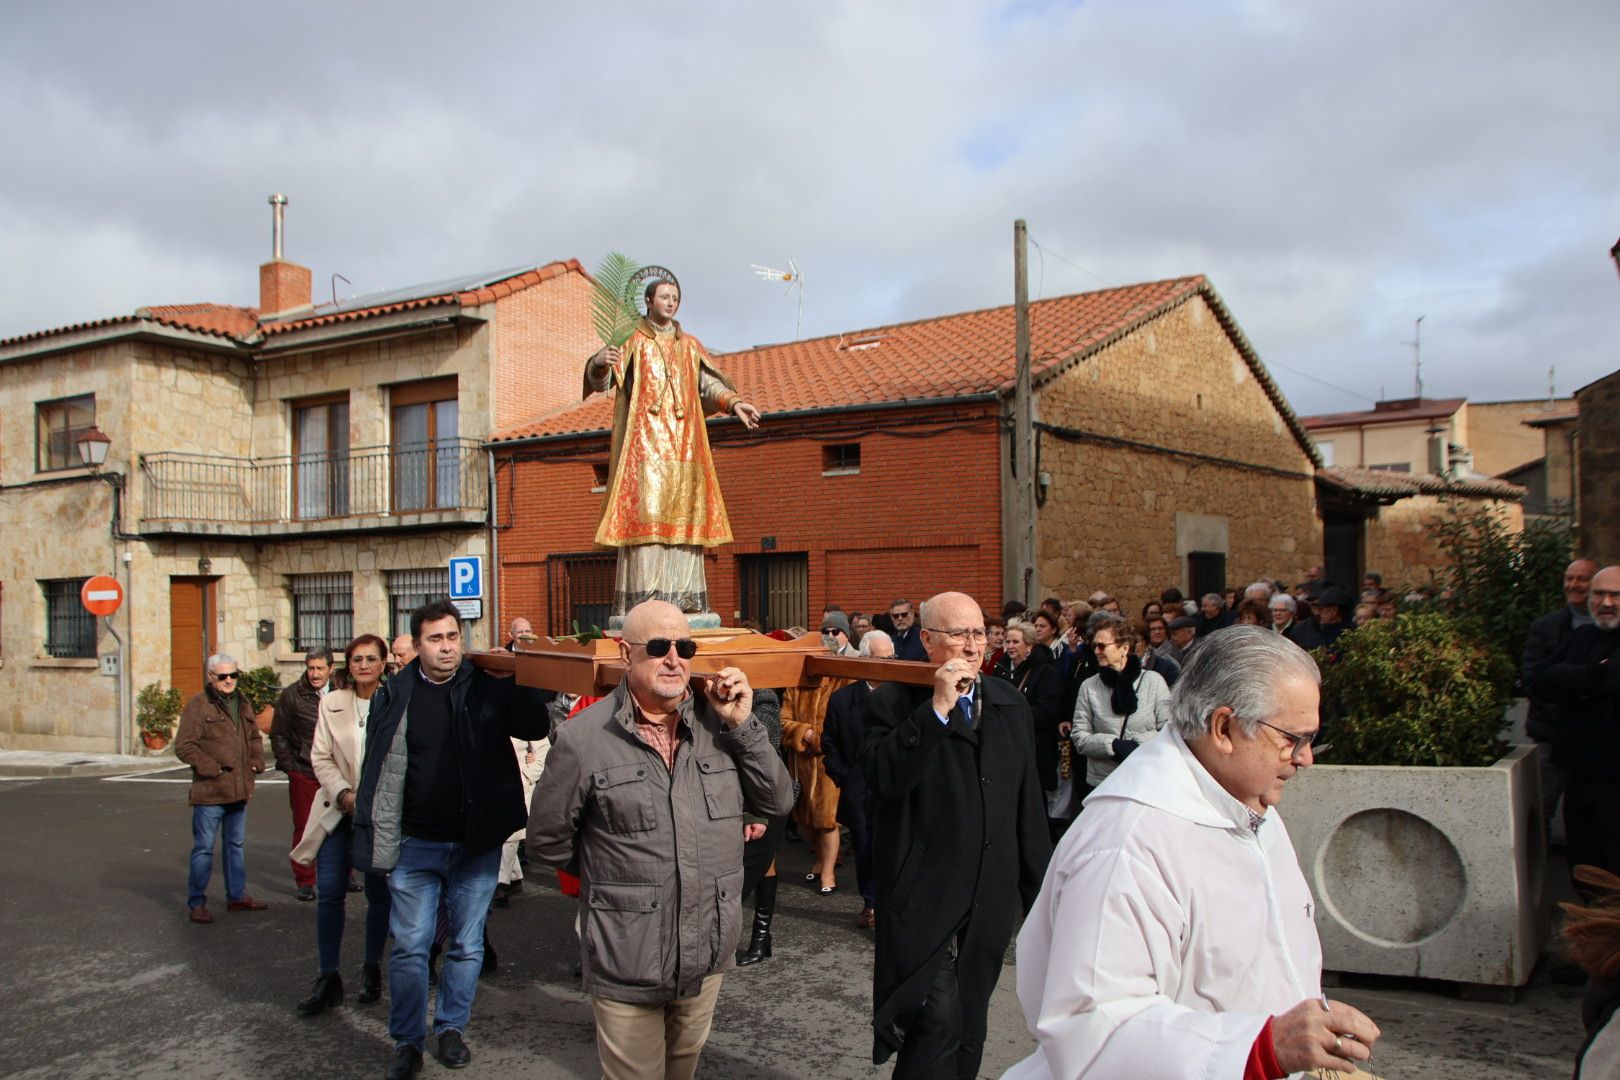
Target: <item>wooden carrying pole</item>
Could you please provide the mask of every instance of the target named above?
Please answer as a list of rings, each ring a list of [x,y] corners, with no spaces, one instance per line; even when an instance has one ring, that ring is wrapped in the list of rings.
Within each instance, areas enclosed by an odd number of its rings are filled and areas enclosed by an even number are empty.
[[[815,685],[823,677],[837,677],[930,686],[936,669],[932,663],[834,655],[827,652],[818,635],[785,642],[753,632],[724,629],[692,632],[700,647],[690,663],[693,676],[711,674],[731,665],[743,671],[751,686],[758,688],[789,688]],[[484,670],[514,673],[520,684],[582,695],[604,695],[617,686],[626,670],[619,656],[617,638],[607,637],[584,642],[546,638],[520,643],[517,652],[498,650],[468,654],[468,659]]]

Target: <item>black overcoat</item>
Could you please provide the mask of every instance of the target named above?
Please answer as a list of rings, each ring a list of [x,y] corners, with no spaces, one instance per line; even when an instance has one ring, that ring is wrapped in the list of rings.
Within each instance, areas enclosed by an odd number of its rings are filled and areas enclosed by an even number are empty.
[[[1064,711],[1065,694],[1059,666],[1047,649],[1037,647],[1031,649],[1025,661],[1011,671],[1010,680],[1023,694],[1031,709],[1036,745],[1036,767],[1043,791],[1054,791],[1058,788],[1062,741],[1066,737],[1060,734],[1060,724],[1071,720],[1073,715],[1072,702],[1067,712]]]
[[[1051,851],[1045,809],[1036,767],[1032,720],[1028,705],[1014,686],[994,677],[979,680],[982,722],[976,732],[954,706],[945,725],[933,713],[931,688],[885,684],[869,697],[861,764],[872,796],[877,909],[874,973],[874,1062],[883,1063],[904,1041],[899,1023],[922,1003],[958,929],[963,931],[957,963],[964,1038],[983,1038],[987,1008],[1016,920],[1037,896]]]
[[[829,698],[821,740],[824,768],[840,792],[836,819],[850,829],[864,831],[870,827],[869,792],[860,762],[866,708],[872,689],[867,682],[859,680],[834,692]]]

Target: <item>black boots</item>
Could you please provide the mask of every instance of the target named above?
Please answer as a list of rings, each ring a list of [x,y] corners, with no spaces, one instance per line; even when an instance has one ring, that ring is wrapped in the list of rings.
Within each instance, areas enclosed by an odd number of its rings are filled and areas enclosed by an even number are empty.
[[[737,966],[743,966],[758,963],[772,956],[772,940],[771,929],[778,884],[778,876],[769,876],[761,879],[756,887],[753,925],[748,949],[737,958]]]
[[[312,993],[296,1006],[298,1013],[307,1016],[317,1015],[329,1007],[334,1007],[342,1003],[344,991],[340,975],[334,972],[319,975],[314,983]]]
[[[382,991],[382,981],[380,965],[363,965],[362,978],[362,989],[357,999],[360,1004],[371,1004],[376,1002],[380,999]]]

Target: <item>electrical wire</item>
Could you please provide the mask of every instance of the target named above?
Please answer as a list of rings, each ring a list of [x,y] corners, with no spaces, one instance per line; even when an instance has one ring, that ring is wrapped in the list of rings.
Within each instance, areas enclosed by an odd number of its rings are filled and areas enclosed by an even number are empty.
[[[1055,259],[1072,267],[1091,277],[1106,287],[1113,287],[1113,283],[1097,273],[1054,250],[1050,250],[1044,247],[1028,233],[1029,241],[1043,256],[1048,253]]]
[[[1269,360],[1265,361],[1267,368],[1279,368],[1327,387],[1360,399],[1377,404],[1377,399],[1356,391],[1338,385],[1277,361]]]

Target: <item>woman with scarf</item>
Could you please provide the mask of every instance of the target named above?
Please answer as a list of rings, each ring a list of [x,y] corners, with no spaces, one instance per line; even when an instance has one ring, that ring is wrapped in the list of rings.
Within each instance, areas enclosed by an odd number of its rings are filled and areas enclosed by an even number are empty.
[[[1087,759],[1087,782],[1094,787],[1101,782],[1141,743],[1153,738],[1170,720],[1170,692],[1164,679],[1154,671],[1143,669],[1133,650],[1136,634],[1125,617],[1113,615],[1103,619],[1100,614],[1092,619],[1091,643],[1098,665],[1098,673],[1082,683],[1074,708],[1071,738],[1077,751]]]

